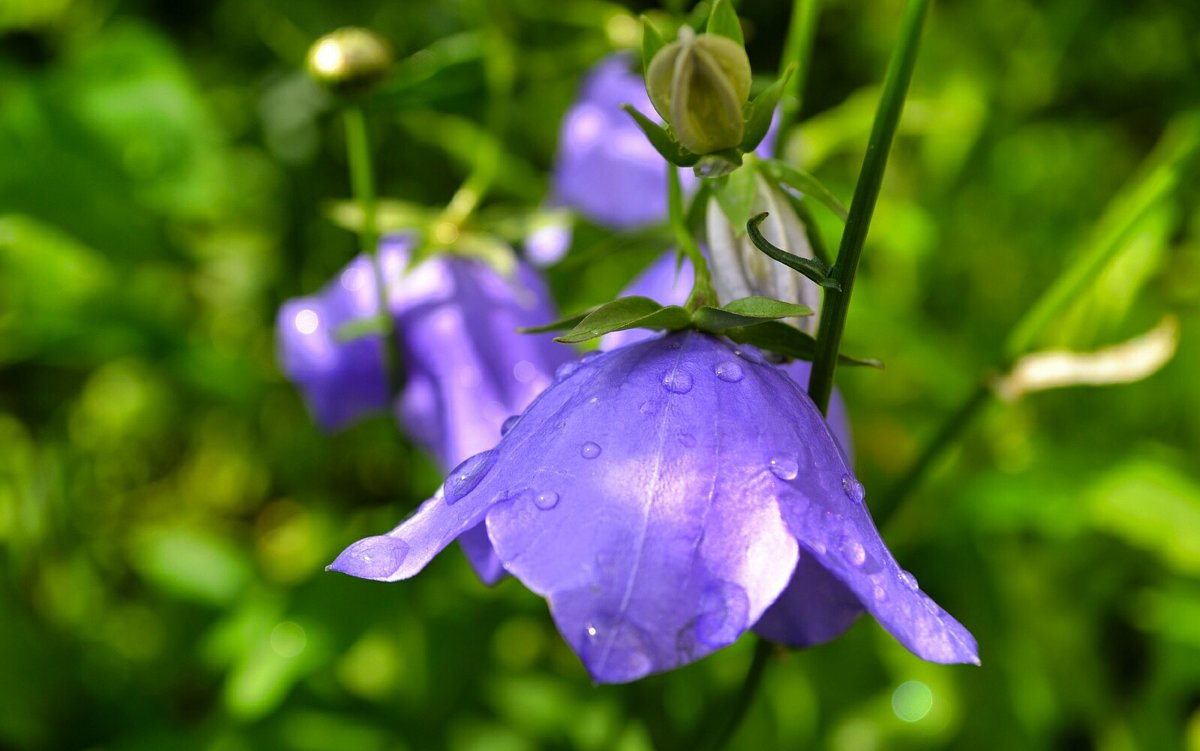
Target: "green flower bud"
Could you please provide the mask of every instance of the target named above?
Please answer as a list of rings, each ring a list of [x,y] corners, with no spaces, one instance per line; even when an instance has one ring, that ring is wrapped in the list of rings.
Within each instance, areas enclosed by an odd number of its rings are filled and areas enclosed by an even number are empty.
[[[330,33],[320,38],[310,47],[307,57],[307,68],[311,76],[320,83],[339,93],[346,94],[360,93],[367,90],[387,76],[393,62],[393,55],[389,44],[379,35],[369,30],[356,27],[346,27]]]
[[[748,99],[751,81],[751,68],[744,48],[727,37],[707,33],[698,35],[686,26],[681,28],[678,40],[657,51],[647,70],[647,90],[653,106],[670,125],[679,143],[694,154],[707,154],[739,146],[744,134],[744,106]]]

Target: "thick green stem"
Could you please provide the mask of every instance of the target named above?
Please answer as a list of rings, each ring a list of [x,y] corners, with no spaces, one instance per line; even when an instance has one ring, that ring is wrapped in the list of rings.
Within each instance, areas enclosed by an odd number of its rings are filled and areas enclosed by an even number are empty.
[[[692,262],[694,270],[694,282],[692,291],[685,305],[689,311],[694,311],[704,306],[718,304],[716,293],[712,285],[711,276],[707,261],[693,236],[687,221],[687,216],[684,210],[681,184],[676,167],[668,164],[668,203],[669,221],[679,247]]]
[[[817,341],[817,355],[814,361],[809,383],[809,394],[824,414],[827,409],[832,389],[838,353],[847,315],[856,271],[880,189],[891,145],[896,131],[917,56],[922,26],[930,0],[909,0],[901,24],[900,37],[890,62],[882,96],[876,115],[859,179],[856,186],[838,253],[831,275],[840,284],[840,290],[830,289],[825,290]]]
[[[403,384],[400,370],[401,354],[393,320],[388,310],[388,286],[379,254],[379,236],[376,214],[376,200],[370,148],[364,112],[360,105],[348,105],[344,112],[347,151],[353,195],[362,213],[362,221],[359,233],[360,248],[372,261],[377,298],[380,302],[378,312],[380,329],[384,338],[383,356],[390,394],[395,397]]]

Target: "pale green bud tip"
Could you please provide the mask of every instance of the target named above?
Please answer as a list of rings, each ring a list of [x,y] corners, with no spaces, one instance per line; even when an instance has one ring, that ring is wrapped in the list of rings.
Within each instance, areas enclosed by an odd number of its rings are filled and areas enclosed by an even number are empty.
[[[647,70],[647,91],[656,110],[670,125],[679,143],[694,154],[707,154],[735,147],[741,143],[744,133],[744,108],[749,96],[751,77],[750,64],[744,48],[729,38],[712,34],[696,34],[686,26],[680,30],[679,39],[665,46],[654,56]]]
[[[386,76],[393,62],[391,46],[379,35],[366,29],[355,27],[346,27],[327,34],[316,41],[309,49],[306,64],[310,75],[320,83],[341,93],[361,92],[370,88]]]

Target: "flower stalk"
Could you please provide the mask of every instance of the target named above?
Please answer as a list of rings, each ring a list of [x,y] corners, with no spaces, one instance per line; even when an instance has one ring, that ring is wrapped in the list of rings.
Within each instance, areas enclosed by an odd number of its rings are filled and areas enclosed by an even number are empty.
[[[880,189],[890,149],[898,124],[915,64],[923,23],[930,0],[908,0],[901,23],[900,37],[891,57],[883,92],[873,125],[859,179],[857,183],[836,260],[830,273],[841,289],[826,288],[817,338],[817,353],[810,378],[808,392],[823,414],[827,412],[832,389],[838,353],[848,311],[856,271]]]

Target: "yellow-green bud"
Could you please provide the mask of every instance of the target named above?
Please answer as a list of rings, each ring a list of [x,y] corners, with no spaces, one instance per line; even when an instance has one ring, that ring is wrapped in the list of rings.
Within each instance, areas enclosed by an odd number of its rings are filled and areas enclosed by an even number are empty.
[[[750,95],[751,68],[744,48],[727,37],[707,33],[697,35],[687,26],[681,28],[678,40],[663,47],[653,58],[647,70],[647,90],[654,108],[670,125],[679,143],[694,154],[706,154],[735,147],[741,143],[744,133],[744,107]]]
[[[330,33],[320,38],[310,47],[307,57],[307,69],[315,80],[339,93],[361,93],[385,78],[394,60],[391,47],[381,36],[367,29],[355,27],[346,27]]]

